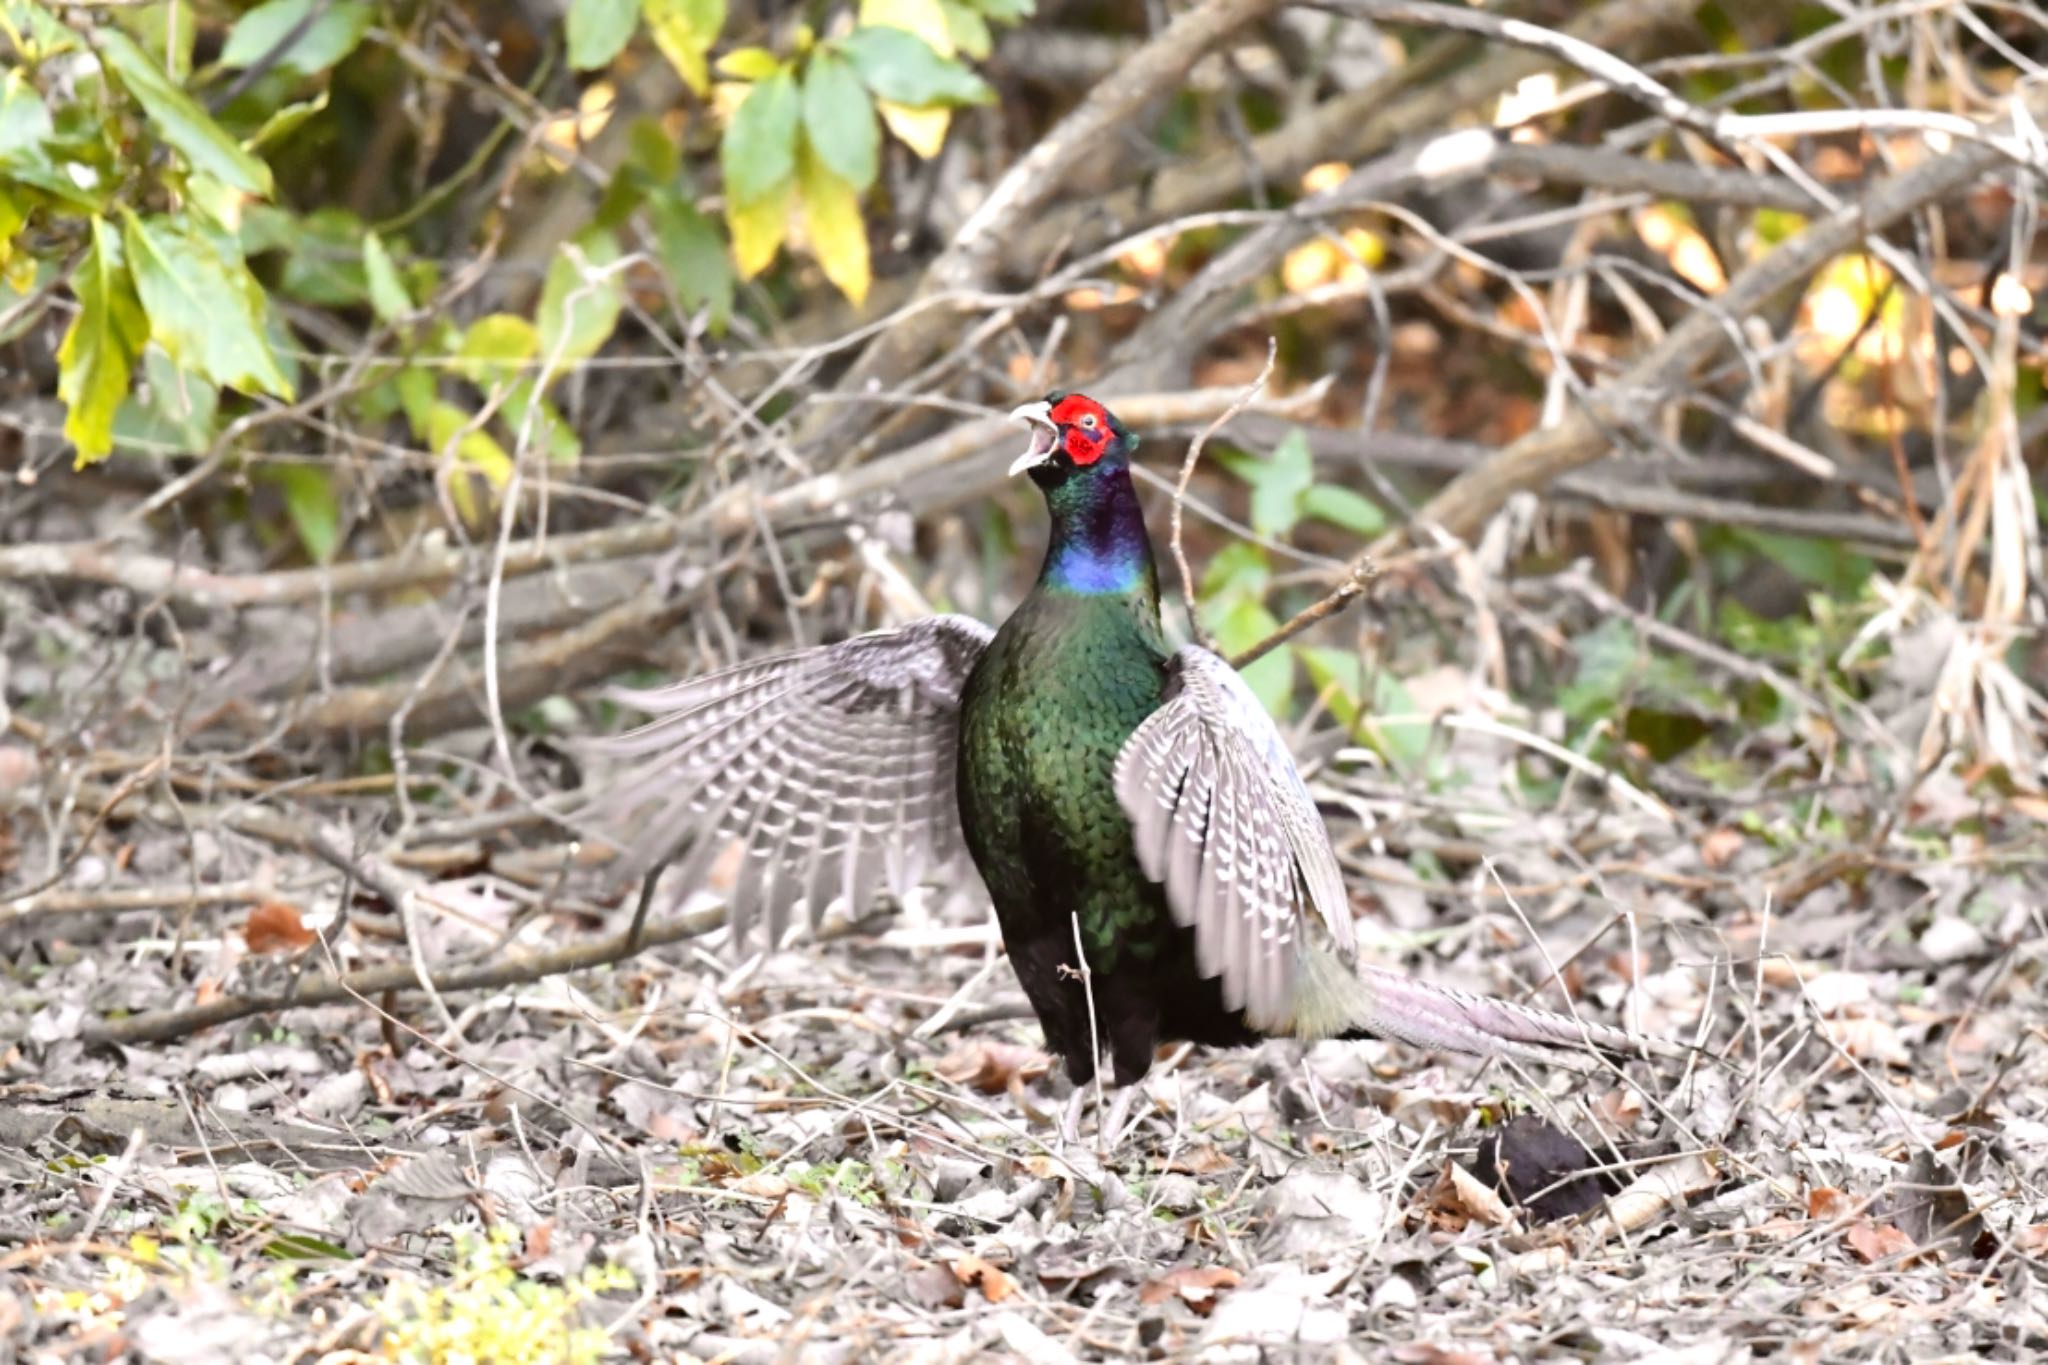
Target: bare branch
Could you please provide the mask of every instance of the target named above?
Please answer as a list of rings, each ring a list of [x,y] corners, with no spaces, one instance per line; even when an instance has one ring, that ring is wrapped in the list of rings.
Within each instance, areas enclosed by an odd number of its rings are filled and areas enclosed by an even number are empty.
[[[1215,418],[1191,441],[1183,459],[1171,504],[1170,527],[1170,548],[1180,576],[1192,636],[1204,648],[1213,648],[1213,643],[1200,618],[1197,595],[1183,542],[1183,509],[1191,479],[1207,441],[1220,429],[1241,413],[1262,393],[1273,371],[1277,355],[1277,340],[1269,336],[1266,358],[1261,370],[1239,398]]]

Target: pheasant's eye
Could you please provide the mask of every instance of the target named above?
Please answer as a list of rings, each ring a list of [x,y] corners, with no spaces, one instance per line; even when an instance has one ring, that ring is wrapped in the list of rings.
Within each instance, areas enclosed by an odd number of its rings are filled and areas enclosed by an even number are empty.
[[[1092,413],[1081,416],[1080,425],[1085,428],[1092,431],[1098,427],[1098,419]]]

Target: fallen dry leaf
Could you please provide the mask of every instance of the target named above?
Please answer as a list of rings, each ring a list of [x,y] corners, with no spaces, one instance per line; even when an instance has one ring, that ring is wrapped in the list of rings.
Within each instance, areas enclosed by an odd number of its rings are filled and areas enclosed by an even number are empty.
[[[1718,869],[1726,866],[1740,852],[1746,841],[1746,835],[1739,829],[1728,826],[1722,826],[1708,832],[1700,841],[1700,851],[1702,859],[1709,868]]]
[[[1002,1269],[972,1253],[967,1253],[951,1263],[950,1268],[957,1281],[964,1287],[978,1287],[985,1298],[992,1303],[1002,1302],[1014,1291],[1014,1283]]]
[[[1897,1028],[1885,1021],[1866,1017],[1850,1017],[1826,1020],[1824,1026],[1828,1033],[1849,1056],[1861,1061],[1873,1061],[1905,1067],[1912,1065],[1912,1057]]]
[[[257,955],[302,950],[317,940],[317,936],[305,926],[299,912],[291,906],[281,902],[269,901],[257,905],[250,913],[241,933],[250,952]]]
[[[1829,1221],[1848,1216],[1855,1207],[1855,1202],[1842,1190],[1832,1187],[1817,1187],[1809,1191],[1807,1198],[1807,1213],[1809,1218],[1819,1221]]]
[[[733,1182],[732,1188],[738,1192],[766,1199],[780,1199],[787,1195],[792,1187],[788,1180],[769,1172],[757,1171]]]
[[[1879,1225],[1860,1220],[1845,1233],[1845,1241],[1857,1258],[1867,1264],[1908,1254],[1915,1250],[1915,1242],[1898,1227],[1888,1224]]]
[[[1470,1218],[1494,1226],[1507,1226],[1515,1221],[1515,1214],[1496,1191],[1492,1190],[1462,1166],[1454,1162],[1448,1164],[1451,1201]]]
[[[988,1096],[1004,1093],[1015,1079],[1033,1079],[1046,1073],[1051,1063],[1046,1053],[1023,1045],[975,1040],[951,1051],[934,1066],[936,1073],[953,1084],[968,1086]]]
[[[1183,1150],[1163,1166],[1164,1172],[1197,1175],[1210,1174],[1232,1169],[1234,1164],[1230,1158],[1213,1144],[1204,1143]]]
[[[1236,1270],[1222,1266],[1202,1267],[1177,1266],[1140,1286],[1139,1297],[1142,1305],[1154,1306],[1177,1296],[1197,1312],[1206,1316],[1213,1308],[1220,1290],[1237,1286],[1243,1277]]]

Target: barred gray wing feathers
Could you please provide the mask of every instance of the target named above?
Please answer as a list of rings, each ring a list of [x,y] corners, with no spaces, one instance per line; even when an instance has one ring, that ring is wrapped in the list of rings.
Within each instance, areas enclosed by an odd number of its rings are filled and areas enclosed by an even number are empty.
[[[583,812],[598,828],[624,835],[623,872],[637,875],[682,852],[682,884],[701,886],[716,858],[737,842],[745,860],[733,887],[729,920],[738,934],[765,917],[771,941],[780,940],[795,905],[805,904],[813,928],[827,905],[843,900],[854,915],[863,912],[883,889],[899,898],[929,875],[972,876],[959,821],[954,785],[961,688],[992,637],[990,628],[964,615],[941,615],[903,627],[736,666],[658,690],[615,689],[607,695],[656,718],[631,732],[589,746],[594,752],[628,765],[603,783]]]
[[[1190,644],[1168,660],[1166,700],[1127,740],[1118,757],[1114,782],[1120,804],[1133,825],[1135,852],[1147,877],[1163,884],[1176,922],[1195,929],[1198,970],[1219,979],[1226,1007],[1245,1010],[1253,1027],[1284,1032],[1291,1026],[1299,962],[1310,944],[1325,945],[1348,963],[1355,953],[1351,914],[1343,880],[1321,818],[1271,717],[1226,660],[1206,649]]]

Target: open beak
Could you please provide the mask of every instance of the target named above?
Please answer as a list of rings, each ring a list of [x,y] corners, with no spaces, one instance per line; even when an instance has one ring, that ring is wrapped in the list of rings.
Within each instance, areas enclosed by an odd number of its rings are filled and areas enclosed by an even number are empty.
[[[1028,448],[1009,467],[1008,474],[1014,477],[1044,462],[1051,457],[1057,447],[1058,429],[1051,419],[1049,403],[1042,401],[1020,405],[1009,414],[1010,418],[1026,422],[1030,428],[1030,440]]]

